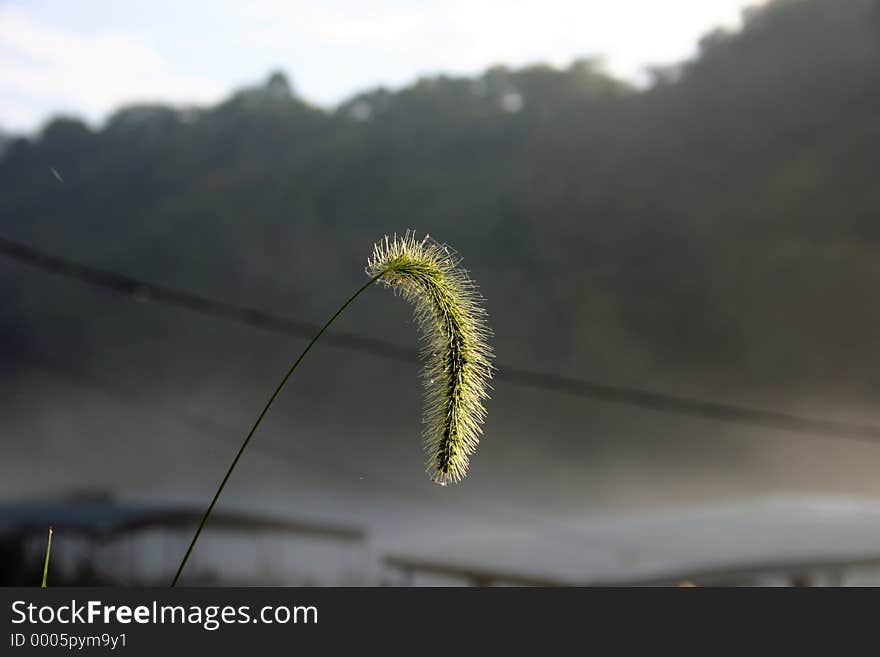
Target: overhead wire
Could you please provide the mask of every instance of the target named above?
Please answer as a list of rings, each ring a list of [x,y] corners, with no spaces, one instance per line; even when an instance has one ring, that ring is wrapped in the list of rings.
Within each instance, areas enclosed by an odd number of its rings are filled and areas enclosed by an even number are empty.
[[[585,398],[601,402],[622,404],[660,412],[684,415],[731,423],[736,423],[808,435],[840,438],[869,442],[880,442],[880,426],[810,417],[774,410],[754,408],[721,402],[662,393],[633,387],[619,386],[522,368],[498,362],[496,376],[498,381],[524,387]],[[42,271],[122,294],[138,301],[185,309],[189,311],[281,334],[310,339],[320,329],[317,324],[251,307],[210,298],[186,290],[150,282],[113,271],[95,267],[44,252],[23,243],[0,237],[0,256]],[[361,334],[332,330],[323,335],[322,342],[340,348],[398,361],[414,361],[418,359],[418,350]]]

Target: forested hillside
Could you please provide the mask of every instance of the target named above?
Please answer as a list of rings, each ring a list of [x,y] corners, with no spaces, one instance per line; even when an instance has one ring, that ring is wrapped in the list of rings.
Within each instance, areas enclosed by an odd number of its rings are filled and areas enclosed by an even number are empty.
[[[212,108],[123,107],[97,130],[70,116],[53,120],[36,136],[6,141],[0,161],[0,235],[89,264],[316,322],[363,279],[363,264],[372,242],[383,234],[415,227],[457,247],[482,287],[497,335],[498,357],[508,362],[609,382],[712,381],[736,389],[766,388],[868,397],[878,391],[880,358],[880,4],[876,0],[778,0],[749,13],[742,32],[706,35],[696,60],[656,73],[650,88],[641,91],[604,73],[598,62],[582,60],[563,70],[538,65],[516,71],[497,65],[478,77],[426,77],[403,89],[368,90],[332,111],[309,105],[280,73]],[[71,284],[62,292],[42,274],[4,264],[0,281],[0,349],[9,373],[46,348],[99,360],[141,343],[164,343],[169,361],[187,344],[170,326],[136,321],[118,305]],[[389,305],[366,305],[354,330],[399,341],[407,336],[387,335]]]

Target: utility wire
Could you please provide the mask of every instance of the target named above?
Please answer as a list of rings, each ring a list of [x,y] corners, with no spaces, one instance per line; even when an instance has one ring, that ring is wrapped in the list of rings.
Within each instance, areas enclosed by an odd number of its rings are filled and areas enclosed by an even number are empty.
[[[182,290],[147,282],[111,271],[93,267],[44,253],[29,246],[0,237],[0,256],[49,272],[94,286],[115,291],[140,302],[150,301],[267,330],[272,332],[309,339],[320,329],[319,325],[305,321],[283,317],[257,309],[229,303],[205,297]],[[419,351],[378,339],[341,331],[328,331],[322,339],[322,344],[332,344],[338,347],[402,361],[416,361]]]
[[[665,394],[636,388],[616,386],[497,364],[497,379],[506,383],[606,402],[618,403],[652,410],[775,429],[816,436],[830,436],[870,442],[880,442],[880,426],[813,418],[786,413]],[[320,326],[306,321],[284,317],[258,309],[213,299],[175,288],[151,283],[119,273],[94,267],[45,253],[22,243],[0,237],[0,256],[40,270],[120,293],[139,301],[150,301],[286,335],[309,339],[319,330]],[[328,331],[322,340],[326,343],[341,348],[399,361],[416,361],[419,351],[383,340],[343,331]]]

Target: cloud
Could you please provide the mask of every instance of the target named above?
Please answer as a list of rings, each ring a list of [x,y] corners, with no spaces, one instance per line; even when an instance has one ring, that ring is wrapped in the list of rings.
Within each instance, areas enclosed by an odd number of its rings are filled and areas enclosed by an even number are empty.
[[[226,87],[215,81],[178,73],[142,37],[118,32],[107,32],[91,35],[77,34],[41,23],[23,9],[0,6],[0,97],[16,99],[0,104],[0,126],[16,129],[31,129],[49,106],[56,111],[73,111],[94,121],[124,102],[160,100],[164,102],[211,102],[221,97]]]
[[[698,38],[717,26],[738,27],[741,8],[764,0],[665,0],[615,0],[441,0],[403,3],[395,0],[367,3],[344,0],[329,0],[319,3],[284,0],[253,0],[233,8],[238,20],[237,41],[250,48],[260,47],[282,58],[293,43],[314,55],[310,67],[293,71],[306,93],[324,101],[340,94],[340,86],[359,80],[362,85],[375,80],[395,84],[415,78],[418,74],[440,72],[475,73],[495,64],[520,65],[541,62],[564,66],[579,56],[600,56],[613,73],[636,80],[646,66],[672,63],[693,55]],[[329,62],[349,62],[347,68],[335,63],[333,72],[325,68]],[[323,66],[325,70],[314,76],[309,71]]]
[[[297,89],[308,100],[330,105],[374,85],[399,86],[427,73],[475,74],[494,64],[520,65],[541,62],[565,66],[577,57],[600,56],[611,72],[636,81],[644,66],[674,63],[693,54],[698,38],[718,25],[737,26],[742,6],[763,0],[519,0],[377,0],[368,3],[357,0],[189,0],[185,2],[120,3],[113,0],[94,0],[92,13],[69,10],[63,19],[56,14],[44,14],[34,7],[3,7],[0,3],[0,127],[30,128],[50,110],[73,112],[95,120],[125,102],[153,100],[168,102],[211,102],[222,97],[224,91],[281,67],[291,73]]]

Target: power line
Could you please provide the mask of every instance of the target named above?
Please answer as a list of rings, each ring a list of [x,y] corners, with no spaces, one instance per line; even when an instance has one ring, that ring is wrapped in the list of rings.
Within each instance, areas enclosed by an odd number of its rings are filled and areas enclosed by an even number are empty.
[[[635,388],[610,385],[498,364],[497,379],[515,385],[652,410],[775,429],[816,436],[831,436],[871,442],[880,441],[880,426],[805,417],[787,413],[664,394]],[[309,339],[319,330],[318,325],[306,321],[284,317],[258,309],[213,299],[175,288],[151,283],[119,273],[94,267],[42,252],[22,243],[0,237],[0,256],[40,270],[120,293],[138,301],[150,301],[282,334]],[[419,351],[383,340],[343,331],[328,331],[322,341],[336,347],[399,361],[416,361]]]
[[[0,255],[33,267],[94,286],[115,291],[141,302],[150,301],[287,335],[309,339],[320,329],[319,325],[305,321],[283,317],[257,309],[224,302],[166,286],[150,283],[118,273],[93,267],[44,253],[26,245],[0,237]],[[327,331],[321,341],[339,347],[397,360],[416,361],[419,351],[382,340],[343,331]]]
[[[651,410],[695,416],[713,420],[746,424],[819,436],[836,436],[872,442],[880,441],[880,426],[805,417],[793,414],[670,395],[634,388],[617,387],[549,374],[538,373],[512,368],[503,369],[505,380],[516,384],[590,398],[595,400],[632,405]]]

